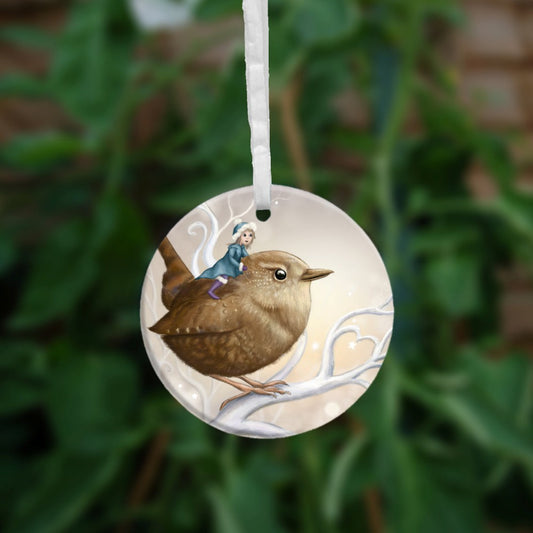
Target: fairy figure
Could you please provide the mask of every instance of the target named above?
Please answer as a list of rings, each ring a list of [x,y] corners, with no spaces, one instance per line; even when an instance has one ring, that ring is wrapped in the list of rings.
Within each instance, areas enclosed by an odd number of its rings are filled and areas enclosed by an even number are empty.
[[[255,237],[256,227],[255,223],[242,222],[238,222],[233,229],[232,242],[228,247],[226,254],[211,267],[200,274],[197,279],[203,278],[214,279],[213,283],[208,291],[208,295],[215,300],[221,299],[214,293],[218,288],[227,283],[229,277],[235,278],[248,268],[242,262],[243,258],[249,255],[247,249],[252,243]]]

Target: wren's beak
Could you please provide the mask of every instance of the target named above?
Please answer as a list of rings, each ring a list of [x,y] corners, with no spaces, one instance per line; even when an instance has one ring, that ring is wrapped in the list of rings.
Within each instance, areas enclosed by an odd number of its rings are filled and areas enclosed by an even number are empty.
[[[302,281],[314,281],[322,278],[334,272],[332,270],[322,269],[307,269],[302,275],[300,279]]]

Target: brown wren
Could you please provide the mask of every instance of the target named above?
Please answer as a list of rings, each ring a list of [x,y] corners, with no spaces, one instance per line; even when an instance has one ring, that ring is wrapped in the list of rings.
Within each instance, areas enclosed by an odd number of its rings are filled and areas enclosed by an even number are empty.
[[[328,276],[333,271],[324,269],[312,269],[303,261],[294,255],[280,251],[267,251],[254,253],[242,259],[247,269],[236,278],[232,278],[216,292],[221,299],[215,300],[207,294],[212,279],[195,279],[173,248],[166,237],[159,248],[165,262],[166,270],[163,276],[162,300],[168,311],[150,330],[161,335],[168,347],[185,363],[199,372],[236,387],[242,393],[222,403],[221,409],[231,400],[253,392],[261,394],[287,393],[278,386],[287,384],[281,380],[262,384],[245,376],[276,361],[292,347],[304,331],[309,317],[311,304],[310,282]],[[246,383],[235,382],[229,377],[237,377]]]

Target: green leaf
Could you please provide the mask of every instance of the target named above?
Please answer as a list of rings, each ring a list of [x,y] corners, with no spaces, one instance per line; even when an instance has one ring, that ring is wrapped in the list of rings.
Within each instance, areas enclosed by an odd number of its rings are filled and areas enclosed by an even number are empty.
[[[235,513],[228,501],[227,497],[221,489],[216,487],[210,487],[206,490],[208,495],[214,517],[215,530],[219,533],[243,533],[246,531],[239,526],[238,516]]]
[[[53,231],[35,256],[29,278],[26,283],[22,296],[15,313],[10,320],[11,327],[18,329],[24,329],[37,326],[68,315],[78,303],[97,275],[97,269],[94,259],[94,252],[88,244],[89,226],[86,221],[78,220],[72,220],[63,224]]]
[[[246,112],[246,93],[244,60],[240,57],[234,60],[227,71],[221,76],[219,92],[209,103],[205,103],[199,108],[200,112],[196,124],[197,137],[200,141],[198,145],[197,157],[202,161],[208,161],[212,164],[221,164],[230,157],[235,157],[241,161],[250,161],[251,157],[249,153],[249,129]]]
[[[344,0],[329,0],[325,2],[321,0],[298,0],[293,10],[291,19],[294,30],[300,41],[306,46],[321,44],[326,44],[339,41],[355,30],[358,20],[358,14],[355,3]]]
[[[174,404],[169,413],[165,415],[167,421],[172,423],[172,429],[175,435],[169,447],[169,454],[180,460],[191,461],[203,457],[207,457],[214,451],[209,440],[209,428],[206,424],[199,420],[184,409],[176,409]]]
[[[13,237],[10,235],[8,235],[4,232],[0,231],[0,276],[6,273],[16,261],[18,257],[18,253]]]
[[[14,73],[5,75],[0,78],[0,96],[33,98],[46,97],[50,97],[50,90],[47,81],[29,76],[27,74],[19,73]]]
[[[298,67],[302,65],[305,55],[305,51],[299,43],[291,29],[290,25],[286,23],[285,19],[275,19],[269,20],[269,32],[270,36],[269,49],[270,86],[272,93],[278,92],[283,90],[289,82]]]
[[[476,473],[471,458],[465,453],[455,455],[452,459],[444,461],[437,461],[422,457],[419,463],[420,485],[420,490],[417,503],[420,508],[420,526],[419,531],[430,531],[434,533],[447,533],[451,531],[458,533],[467,533],[484,531],[484,521],[479,487],[476,482]],[[439,519],[435,520],[436,515]]]
[[[195,8],[195,13],[198,19],[203,20],[210,20],[223,17],[233,13],[239,13],[242,9],[242,0],[220,0],[216,2],[212,2],[208,0],[199,0]]]
[[[57,43],[57,38],[54,34],[43,31],[34,27],[24,26],[8,26],[0,30],[0,39],[5,40],[18,45],[41,49],[47,49],[54,50]]]
[[[73,4],[66,28],[59,40],[57,52],[54,56],[50,74],[50,85],[58,99],[75,118],[79,120],[95,134],[102,134],[112,127],[118,116],[118,110],[123,105],[126,87],[135,70],[135,64],[132,57],[136,36],[132,29],[131,22],[123,1],[109,3],[105,0],[94,0],[90,2],[78,2]]]
[[[425,2],[424,6],[426,14],[435,17],[439,17],[446,20],[446,21],[455,26],[462,26],[468,23],[468,18],[461,6],[453,3],[443,3],[438,0],[430,0]]]
[[[472,349],[466,349],[457,362],[461,369],[467,372],[469,377],[475,384],[479,391],[485,395],[503,412],[507,413],[510,420],[521,421],[526,427],[529,417],[531,406],[526,404],[533,384],[532,379],[533,369],[527,357],[516,354],[507,354],[503,359],[490,360]]]
[[[0,514],[3,518],[3,525],[12,512],[14,507],[20,499],[20,495],[25,493],[34,476],[31,470],[32,463],[25,458],[21,457],[19,451],[11,453],[5,449],[5,438],[2,434],[3,453],[0,457]],[[2,429],[2,433],[11,431],[9,425],[4,423]]]
[[[415,104],[420,114],[420,118],[430,133],[428,137],[428,141],[435,136],[452,138],[454,144],[467,144],[471,139],[476,140],[476,135],[472,119],[456,101],[450,98],[435,94],[435,91],[429,89],[423,84],[417,91],[417,96]],[[440,148],[445,151],[445,145]]]
[[[154,195],[151,202],[151,206],[159,212],[172,214],[178,212],[186,213],[203,202],[229,190],[250,185],[250,175],[240,174],[236,174],[223,179],[212,179],[203,181],[202,187],[198,187],[197,181],[193,180],[185,182],[174,188]]]
[[[503,456],[523,463],[530,468],[533,463],[533,436],[529,428],[524,428],[518,423],[512,420],[507,413],[503,412],[483,394],[478,391],[476,387],[471,386],[462,390],[451,392],[438,392],[422,386],[409,376],[403,375],[402,382],[407,392],[415,397],[424,404],[440,414],[460,428],[474,442],[483,449],[499,453]]]
[[[366,437],[362,435],[357,435],[346,443],[334,460],[331,466],[330,474],[327,483],[324,488],[323,502],[324,516],[329,523],[335,523],[339,518],[343,506],[345,502],[345,497],[344,490],[347,479],[350,474],[350,470],[355,468],[354,465],[359,457],[367,441]]]
[[[83,142],[77,137],[72,135],[56,132],[49,132],[40,134],[26,135],[22,135],[5,144],[0,150],[0,161],[9,166],[26,170],[36,170],[41,171],[48,170],[53,166],[71,159],[82,152],[83,148]]]
[[[481,303],[480,266],[478,257],[472,254],[462,253],[456,255],[448,254],[443,256],[430,259],[426,267],[426,273],[430,288],[430,293],[434,299],[445,312],[454,317],[464,316],[475,311]]]
[[[281,532],[285,531],[276,515],[276,503],[273,483],[277,480],[272,475],[275,464],[268,464],[272,461],[261,454],[253,454],[246,463],[246,467],[237,469],[231,466],[228,469],[226,483],[223,490],[214,486],[209,492],[217,530],[221,533],[242,531],[244,532],[252,530],[257,533]]]
[[[136,369],[128,359],[114,354],[94,355],[85,355],[77,353],[71,347],[67,357],[61,361],[54,370],[47,401],[51,425],[61,448],[76,452],[98,452],[127,445],[131,443],[130,423],[138,386]]]
[[[450,531],[465,533],[482,530],[481,509],[471,460],[466,454],[456,456],[445,461],[431,459],[419,453],[407,439],[397,435],[387,442],[379,442],[376,456],[377,466],[381,476],[381,484],[385,494],[388,511],[386,516],[390,531],[405,533],[428,531],[439,533],[446,533]]]
[[[510,228],[518,234],[518,238],[525,239],[525,243],[530,247],[533,242],[533,195],[526,193],[519,193],[514,191],[496,199],[495,206],[496,211]]]
[[[304,86],[298,104],[298,113],[302,128],[306,133],[306,147],[310,154],[321,154],[329,143],[329,139],[324,134],[325,129],[335,122],[335,112],[331,103],[334,99],[350,82],[349,71],[349,57],[340,53],[333,57],[328,55],[315,59],[306,66],[304,77]]]
[[[94,502],[101,491],[111,480],[116,474],[121,463],[122,455],[116,454],[96,455],[92,456],[71,454],[65,454],[60,452],[49,456],[42,470],[36,478],[34,483],[17,503],[12,519],[8,523],[6,531],[15,533],[54,533],[67,530],[84,511]]]
[[[378,443],[377,456],[379,473],[387,504],[390,508],[387,517],[393,530],[398,533],[407,533],[420,530],[420,522],[423,509],[418,502],[421,493],[420,482],[420,472],[417,457],[404,439],[398,437],[394,437],[390,440]]]
[[[352,408],[352,412],[357,414],[365,424],[371,433],[381,439],[388,440],[395,434],[395,429],[400,413],[400,393],[398,380],[399,374],[399,367],[395,360],[395,356],[400,355],[395,353],[390,349],[387,360],[376,379],[376,383],[379,387],[374,387],[360,398]]]
[[[440,398],[442,409],[472,437],[481,446],[506,454],[510,457],[523,462],[531,466],[533,465],[533,442],[531,431],[522,431],[514,426],[507,417],[503,416],[491,405],[485,402],[474,393],[466,390],[463,394],[447,395]]]
[[[509,190],[516,176],[516,167],[513,161],[509,150],[500,137],[490,133],[480,132],[475,140],[475,146],[477,154],[484,166],[504,191]]]
[[[412,238],[412,247],[414,252],[421,254],[449,254],[453,254],[477,245],[479,241],[479,231],[477,228],[463,224],[447,224],[443,224],[436,227],[428,228],[417,232]]]
[[[106,275],[101,277],[95,292],[94,307],[107,313],[112,309],[112,316],[117,317],[118,310],[123,310],[126,306],[137,307],[138,292],[145,273],[149,248],[149,242],[146,222],[141,215],[140,210],[125,198],[113,197],[97,212],[98,222],[105,227],[98,251],[97,262]]]
[[[0,394],[0,415],[9,416],[42,404],[44,387],[46,376],[46,360],[44,350],[34,343],[27,341],[0,341],[0,348]]]

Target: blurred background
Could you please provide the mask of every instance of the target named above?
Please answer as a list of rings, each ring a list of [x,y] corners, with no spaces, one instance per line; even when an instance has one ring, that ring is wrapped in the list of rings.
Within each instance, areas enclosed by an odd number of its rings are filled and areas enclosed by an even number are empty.
[[[533,1],[343,0],[270,0],[271,121],[273,182],[311,190],[346,210],[375,241],[389,270],[395,297],[395,330],[387,361],[370,390],[346,413],[322,429],[280,441],[257,441],[225,435],[195,419],[170,397],[153,372],[142,345],[138,315],[140,289],[147,263],[162,238],[181,216],[211,196],[251,183],[240,0],[88,0],[0,0],[0,293],[2,297],[0,351],[0,507],[4,532],[104,531],[331,532],[533,532],[532,348],[533,342]]]

